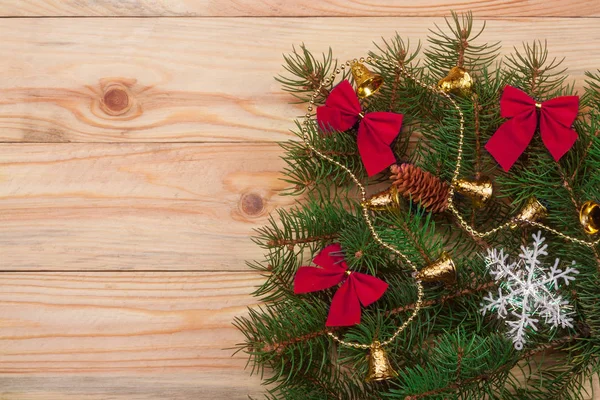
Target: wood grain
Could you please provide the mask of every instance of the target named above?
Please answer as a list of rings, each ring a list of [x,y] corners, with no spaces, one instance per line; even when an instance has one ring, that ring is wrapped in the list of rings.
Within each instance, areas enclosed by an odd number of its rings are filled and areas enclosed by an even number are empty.
[[[274,208],[289,205],[296,199],[278,195],[287,185],[279,179],[281,149],[275,144],[115,144],[5,144],[0,146],[0,270],[119,270],[126,269],[149,270],[246,270],[245,261],[262,257],[262,250],[249,240],[254,228],[264,224],[268,215]]]
[[[317,55],[331,46],[340,60],[365,55],[379,36],[389,38],[397,31],[404,37],[424,40],[430,28],[451,10],[473,10],[478,18],[490,19],[482,41],[502,40],[504,55],[524,41],[547,38],[552,54],[563,57],[580,89],[584,70],[600,68],[599,27],[600,5],[597,1],[491,0],[459,2],[455,0],[394,1],[390,0],[234,0],[0,0],[0,17],[144,17],[175,16],[179,18],[3,18],[0,27],[0,73],[0,143],[0,176],[0,400],[141,400],[244,399],[261,395],[260,380],[243,370],[247,358],[228,349],[243,340],[230,321],[256,303],[249,293],[264,279],[245,268],[244,261],[260,257],[262,251],[248,239],[254,228],[263,224],[272,209],[289,206],[295,199],[277,196],[286,185],[278,179],[283,164],[275,141],[290,138],[291,120],[303,110],[285,103],[290,99],[272,78],[281,71],[282,53],[303,42]]]
[[[243,354],[232,355],[234,346],[244,338],[230,323],[234,317],[245,313],[246,307],[254,303],[250,293],[263,279],[256,273],[146,273],[115,272],[107,273],[0,273],[0,400],[67,399],[119,399],[126,400],[149,399],[247,399],[247,395],[258,395],[261,391],[259,378],[244,370],[246,358]]]
[[[5,0],[0,5],[0,15],[9,16],[137,16],[204,16],[209,17],[220,16],[267,16],[271,17],[288,16],[446,16],[452,10],[459,12],[472,11],[481,16],[590,16],[600,16],[600,4],[594,0],[561,1],[557,0],[485,0],[481,1],[473,0],[462,1],[450,0],[423,0],[419,1],[375,0],[368,1],[350,0],[235,0],[138,0],[134,1],[112,0],[99,1],[89,0],[23,0],[15,1]]]
[[[292,98],[281,91],[273,76],[281,72],[281,54],[289,52],[294,44],[304,43],[317,55],[331,46],[339,59],[344,60],[365,54],[381,36],[389,39],[397,30],[405,38],[423,39],[435,23],[444,23],[440,18],[367,18],[155,18],[74,19],[7,19],[0,26],[0,53],[12,55],[0,61],[0,141],[13,142],[179,142],[202,141],[275,141],[290,138],[291,120],[303,111],[298,107],[285,104]],[[584,71],[600,69],[600,25],[595,18],[527,18],[523,19],[491,19],[481,42],[503,40],[502,52],[506,54],[524,41],[547,39],[553,56],[566,57],[565,63],[580,88]]]
[[[192,273],[130,272],[90,273],[0,273],[0,400],[133,400],[246,399],[248,395],[259,396],[262,391],[259,378],[244,370],[246,358],[243,354],[232,355],[234,346],[243,340],[242,335],[230,325],[234,316],[244,315],[247,306],[255,306],[249,292],[264,279],[253,272]],[[523,369],[515,367],[512,372],[518,377],[523,375]],[[596,378],[592,389],[597,393],[599,388]],[[552,358],[544,357],[545,362],[552,362]]]

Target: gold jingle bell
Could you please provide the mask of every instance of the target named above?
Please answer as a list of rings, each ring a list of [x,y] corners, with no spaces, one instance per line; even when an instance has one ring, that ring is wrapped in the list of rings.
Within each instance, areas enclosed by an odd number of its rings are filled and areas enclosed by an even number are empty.
[[[365,379],[366,382],[376,382],[391,379],[397,376],[397,374],[392,367],[385,351],[379,341],[374,341],[371,345],[369,357],[369,368],[367,376]]]
[[[597,234],[600,230],[600,206],[596,203],[591,201],[587,201],[581,206],[579,215],[580,221],[583,227],[585,232],[589,234]]]
[[[492,197],[493,191],[492,181],[487,177],[482,177],[475,180],[460,179],[456,181],[454,185],[455,191],[471,199],[475,207],[479,208],[483,207],[488,200]]]
[[[356,93],[359,98],[366,98],[376,93],[380,89],[384,82],[383,77],[378,74],[373,73],[363,64],[359,62],[354,62],[351,66],[351,70],[356,86]]]
[[[512,219],[516,222],[511,223],[510,227],[513,229],[517,228],[519,224],[525,221],[534,222],[541,220],[547,216],[547,210],[545,206],[541,203],[532,195],[527,201],[524,207],[520,211],[517,216]]]
[[[457,273],[455,264],[447,252],[442,252],[441,256],[436,261],[426,266],[415,274],[415,278],[423,282],[442,282],[448,285],[454,284],[457,280]]]
[[[388,189],[380,192],[372,196],[368,199],[362,202],[362,206],[368,209],[375,211],[382,211],[394,208],[400,208],[400,197],[396,186],[393,185]]]
[[[463,68],[458,66],[454,66],[449,72],[447,76],[439,81],[437,86],[441,90],[447,93],[454,93],[452,94],[467,96],[472,92],[473,80],[469,73]]]

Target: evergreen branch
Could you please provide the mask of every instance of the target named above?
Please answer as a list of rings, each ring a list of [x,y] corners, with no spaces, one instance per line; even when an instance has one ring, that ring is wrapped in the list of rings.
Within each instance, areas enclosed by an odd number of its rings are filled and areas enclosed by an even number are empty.
[[[254,239],[256,243],[267,249],[274,247],[289,246],[307,244],[320,241],[325,242],[336,238],[342,228],[353,221],[356,221],[357,217],[346,210],[350,203],[340,200],[329,201],[319,196],[309,196],[306,202],[287,210],[277,210],[278,219],[270,217],[268,225],[257,230],[258,236]],[[324,225],[322,221],[330,221]]]
[[[285,193],[297,195],[306,191],[310,192],[324,188],[334,188],[347,189],[352,181],[349,176],[343,169],[332,163],[323,160],[316,156],[304,143],[304,136],[301,130],[301,124],[297,121],[297,129],[295,133],[301,141],[291,140],[280,144],[285,151],[285,155],[283,158],[287,165],[284,169],[285,181],[291,184],[292,188]],[[359,178],[365,177],[366,173],[361,159],[359,155],[356,141],[357,129],[353,129],[348,132],[335,132],[325,135],[317,129],[316,124],[309,124],[307,134],[309,139],[316,149],[322,152],[327,153],[350,169]]]
[[[396,32],[395,36],[389,41],[382,37],[383,47],[375,42],[375,45],[379,52],[383,54],[383,58],[387,58],[392,65],[397,65],[401,67],[407,66],[411,63],[416,60],[421,48],[421,43],[418,42],[416,50],[412,51],[410,49],[410,40],[404,41],[400,35]],[[376,53],[370,52],[371,56],[381,57]]]
[[[426,397],[448,392],[455,391],[466,385],[487,380],[491,377],[489,373],[485,372],[478,375],[474,377],[460,380],[447,386],[435,389],[415,395],[406,396],[403,400],[416,400],[421,399]],[[507,365],[494,372],[504,372],[510,370],[512,367],[512,365]]]
[[[392,89],[390,99],[390,103],[388,109],[390,112],[395,109],[398,93],[398,89],[400,82],[401,75],[400,70],[396,70],[394,73],[394,79],[392,85]]]
[[[278,273],[274,271],[273,272],[274,268],[270,263],[267,267],[267,270],[271,272],[271,277],[273,277],[277,280],[278,284],[278,290],[284,290],[291,294],[293,293],[293,291],[291,287],[290,289],[288,282]]]
[[[311,236],[303,238],[293,239],[286,239],[282,238],[272,239],[267,241],[267,245],[271,247],[290,246],[294,246],[300,244],[305,244],[313,242],[322,241],[330,241],[338,237],[339,235],[335,233],[330,234],[326,234],[315,236]]]
[[[473,105],[474,125],[475,147],[475,178],[480,180],[481,174],[481,147],[480,138],[481,134],[480,129],[480,112],[482,111],[482,107],[479,103],[479,99],[477,94],[473,94],[472,97]]]
[[[463,28],[460,28],[460,37],[458,43],[458,50],[457,48],[458,55],[458,59],[456,64],[457,66],[462,68],[464,66],[465,58],[465,52],[469,45],[468,39],[469,33],[465,27],[461,27]]]
[[[456,377],[454,382],[445,386],[420,393],[406,396],[403,400],[416,400],[443,393],[454,392],[462,390],[467,386],[476,383],[489,380],[492,374],[499,374],[510,371],[514,366],[516,362],[507,363],[493,371],[487,371],[470,378],[460,379],[461,366],[465,350],[458,346],[457,353],[457,358]],[[541,345],[535,348],[522,353],[519,360],[527,359],[538,353],[558,348],[566,344],[574,341],[581,336],[578,335],[564,337]]]
[[[527,92],[533,97],[539,99],[546,97],[552,97],[561,94],[569,90],[564,85],[566,78],[566,68],[560,68],[565,58],[559,60],[555,58],[551,60],[548,59],[549,54],[547,46],[547,42],[534,41],[532,44],[524,43],[522,52],[514,47],[514,53],[507,56],[505,61],[508,67],[505,71],[508,80],[511,85],[521,88]]]
[[[309,382],[317,387],[320,387],[327,396],[326,398],[329,399],[329,398],[334,399],[343,399],[342,394],[338,392],[333,391],[330,387],[314,377],[307,373],[301,373],[304,378]]]
[[[600,109],[600,69],[595,72],[588,71],[584,72],[587,79],[585,81],[586,85],[584,94],[581,100],[584,106],[592,107],[596,109]]]
[[[458,346],[457,353],[457,360],[456,375],[458,380],[461,375],[462,365],[464,354],[464,348],[460,346]]]
[[[262,349],[265,351],[273,351],[281,354],[288,346],[311,340],[328,334],[328,332],[333,332],[337,329],[326,328],[328,329],[322,329],[300,335],[296,337],[289,337],[282,341],[265,345]],[[468,287],[448,295],[443,296],[438,299],[433,299],[422,302],[422,308],[438,305],[442,305],[448,301],[486,291],[497,285],[493,280],[473,287]],[[416,307],[416,303],[412,303],[404,306],[395,308],[386,312],[385,315],[393,315],[404,312],[411,311]]]
[[[594,248],[593,251],[596,264],[597,271],[600,275],[600,254],[598,251],[598,249]]]
[[[453,216],[452,219],[455,226],[457,227],[482,249],[486,249],[490,247],[490,246],[484,239],[473,234],[473,232],[465,228],[455,216]],[[471,222],[471,226],[475,226],[475,214],[473,211]]]
[[[587,158],[587,156],[590,150],[594,143],[594,139],[598,137],[600,134],[600,130],[596,130],[593,134],[592,137],[586,147],[576,166],[573,170],[573,172],[570,178],[570,181],[574,181],[576,175]]]
[[[475,33],[473,31],[473,18],[471,13],[467,13],[460,16],[453,12],[451,17],[452,21],[445,19],[446,25],[450,32],[448,33],[443,29],[436,25],[436,30],[430,30],[431,34],[427,39],[431,46],[425,52],[427,59],[429,70],[441,78],[454,66],[464,67],[471,72],[475,72],[490,65],[497,56],[501,44],[498,42],[490,44],[476,45],[472,44],[481,35],[485,28],[485,21],[482,25],[481,29]]]
[[[480,240],[448,214],[431,215],[403,199],[400,211],[373,213],[373,225],[383,240],[396,248],[417,265],[428,264],[443,250],[449,251],[459,267],[457,288],[427,284],[415,328],[403,331],[387,352],[402,376],[386,385],[365,385],[359,377],[367,368],[364,350],[335,346],[322,322],[327,318],[335,288],[304,295],[293,294],[293,280],[299,266],[308,264],[322,247],[333,241],[341,243],[349,269],[384,278],[390,287],[378,303],[362,309],[361,324],[339,331],[347,341],[368,344],[377,337],[390,337],[406,314],[415,309],[417,296],[412,276],[400,259],[373,240],[359,207],[354,183],[343,169],[316,156],[303,142],[302,124],[297,125],[294,139],[284,143],[284,179],[289,185],[284,194],[308,194],[295,207],[277,211],[253,240],[266,251],[265,260],[248,264],[267,278],[253,294],[265,302],[234,322],[246,338],[239,348],[247,353],[252,370],[274,372],[265,382],[276,386],[267,393],[268,399],[315,400],[326,398],[360,399],[445,397],[526,399],[577,397],[585,378],[599,369],[600,297],[597,286],[600,263],[599,249],[586,249],[550,236],[548,252],[562,259],[574,259],[581,274],[562,295],[573,304],[578,335],[556,339],[554,330],[531,333],[531,348],[519,354],[501,334],[503,321],[480,316],[481,295],[497,285],[487,279],[487,267],[477,253],[488,247],[517,251],[528,229],[506,230]],[[600,200],[600,76],[600,71],[587,73],[581,114],[574,126],[580,137],[571,150],[555,164],[537,134],[508,174],[481,148],[504,120],[500,115],[499,98],[506,83],[523,89],[540,100],[572,92],[560,60],[550,58],[545,42],[527,43],[500,62],[495,62],[500,44],[477,43],[483,29],[476,29],[471,15],[452,15],[443,27],[432,30],[420,61],[420,42],[414,51],[399,35],[377,46],[376,61],[368,67],[386,81],[378,93],[362,103],[364,109],[405,114],[402,131],[393,147],[397,160],[408,161],[448,182],[452,177],[458,150],[459,114],[441,97],[398,73],[398,65],[427,85],[435,85],[453,66],[461,66],[476,78],[471,97],[454,97],[464,117],[461,178],[495,177],[495,196],[484,209],[475,211],[471,203],[457,194],[454,204],[466,219],[483,231],[494,228],[515,214],[526,199],[534,194],[549,210],[547,224],[574,237],[584,236],[576,213],[581,200]],[[312,94],[337,67],[331,51],[316,58],[302,45],[284,57],[284,75],[276,78],[300,103],[310,101]],[[348,167],[367,188],[387,177],[368,178],[357,148],[357,127],[324,136],[313,122],[306,133],[314,147]],[[563,365],[545,367],[535,388],[519,387],[509,369],[517,365],[531,366],[533,354],[558,348],[566,350]],[[328,85],[316,96],[315,106],[324,102],[332,86]],[[343,79],[349,72],[347,68],[338,77]],[[413,132],[420,136],[411,142]]]
[[[406,220],[400,220],[400,227],[405,233],[410,242],[415,248],[419,252],[426,264],[430,264],[432,261],[429,255],[423,247],[417,238],[416,234],[410,228]]]
[[[323,102],[330,92],[325,86],[319,86],[325,77],[330,75],[337,67],[337,61],[333,60],[331,47],[326,55],[325,53],[321,61],[317,60],[307,48],[304,44],[300,44],[300,52],[294,46],[291,54],[283,56],[285,63],[283,67],[291,76],[286,76],[280,75],[274,79],[282,85],[282,89],[287,92],[291,93],[298,101],[295,103],[304,103],[310,101],[312,95],[316,90],[320,88],[319,96],[315,100],[316,103]]]
[[[566,190],[572,203],[575,208],[576,209],[580,208],[579,207],[578,201],[575,199],[575,195],[573,189],[570,184],[562,167],[558,163],[557,168],[562,181],[562,185]]]
[[[395,37],[389,42],[382,38],[384,45],[382,46],[375,44],[378,49],[384,56],[391,65],[397,65],[399,69],[394,68],[392,72],[393,76],[391,92],[389,95],[389,101],[388,111],[392,111],[396,109],[396,105],[397,101],[400,96],[400,86],[401,76],[400,69],[406,69],[411,62],[416,58],[420,50],[421,46],[420,42],[418,43],[417,48],[414,52],[410,52],[410,41],[404,42],[404,40],[396,33]],[[376,54],[371,52],[370,55],[377,56]],[[382,73],[386,71],[378,71]]]
[[[443,248],[443,244],[440,237],[436,237],[436,225],[430,213],[427,213],[423,208],[408,201],[407,211],[403,207],[395,211],[378,215],[375,222],[387,228],[381,230],[380,235],[385,242],[392,243],[404,254],[411,259],[422,258],[428,265],[432,259],[432,254],[440,254]]]
[[[550,342],[541,344],[535,348],[525,351],[520,358],[525,359],[529,358],[539,353],[544,351],[556,349],[564,345],[574,341],[582,337],[579,333],[574,335],[566,336],[562,338],[556,339]]]
[[[320,336],[324,336],[330,332],[334,332],[336,330],[328,328],[314,332],[312,332],[295,337],[279,342],[267,344],[264,345],[261,350],[268,352],[274,352],[280,355],[288,347],[295,344],[311,340]]]
[[[437,305],[442,305],[447,302],[454,299],[470,295],[477,294],[481,292],[486,291],[497,285],[494,281],[484,283],[480,284],[474,287],[469,287],[447,295],[443,296],[438,299],[434,299],[428,300],[423,301],[421,305],[423,308],[432,306]],[[416,303],[412,303],[399,307],[395,308],[386,312],[386,315],[391,315],[404,312],[411,311],[416,307]]]
[[[346,151],[334,150],[322,149],[324,150],[320,150],[320,152],[326,155],[333,156],[342,156],[346,157],[351,156],[356,156],[360,155],[358,151]],[[311,148],[306,148],[306,155],[308,156],[312,156],[313,152]]]

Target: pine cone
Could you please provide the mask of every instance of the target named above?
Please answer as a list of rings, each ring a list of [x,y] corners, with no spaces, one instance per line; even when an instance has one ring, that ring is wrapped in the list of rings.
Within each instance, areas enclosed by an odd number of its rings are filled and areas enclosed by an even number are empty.
[[[430,173],[425,171],[411,164],[404,163],[400,165],[395,164],[390,167],[392,183],[403,197],[418,203],[428,211],[436,213],[445,211],[447,208],[447,201],[449,185]]]

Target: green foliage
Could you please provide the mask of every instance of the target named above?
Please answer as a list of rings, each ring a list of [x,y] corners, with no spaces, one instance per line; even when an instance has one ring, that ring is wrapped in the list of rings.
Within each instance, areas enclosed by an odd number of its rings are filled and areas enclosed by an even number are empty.
[[[502,397],[509,371],[515,360],[515,355],[511,343],[501,336],[493,333],[485,337],[467,332],[460,326],[453,332],[442,335],[425,354],[425,363],[406,368],[400,372],[400,379],[384,397],[394,399],[405,399],[425,393],[429,393],[428,398],[446,399],[456,390],[461,389],[461,398],[469,398]]]
[[[513,54],[509,55],[505,58],[506,68],[504,71],[508,83],[529,93],[532,97],[537,98],[554,97],[554,96],[563,94],[569,89],[563,85],[567,77],[565,74],[567,68],[560,68],[564,59],[558,60],[555,58],[548,60],[549,53],[547,47],[547,43],[533,42],[532,44],[524,43],[522,52],[515,48]]]
[[[556,399],[582,399],[589,395],[582,389],[600,370],[600,295],[599,287],[600,252],[545,233],[550,254],[568,263],[574,261],[580,273],[575,281],[560,291],[575,308],[575,328],[549,329],[541,325],[520,353],[505,336],[506,327],[500,319],[480,313],[482,296],[498,289],[486,270],[483,255],[488,248],[502,248],[513,255],[531,234],[531,228],[506,229],[481,239],[462,227],[451,213],[431,214],[412,202],[402,199],[399,209],[372,213],[375,229],[384,241],[394,246],[420,268],[436,260],[443,251],[449,252],[459,269],[456,285],[426,284],[422,310],[386,349],[398,376],[390,381],[368,384],[363,381],[369,367],[365,350],[338,345],[327,333],[332,332],[351,342],[369,345],[373,340],[389,338],[414,311],[417,294],[413,276],[405,261],[375,241],[362,214],[355,185],[344,170],[314,154],[303,142],[302,124],[298,120],[293,139],[283,143],[285,195],[299,196],[297,205],[276,211],[265,227],[258,229],[254,241],[265,251],[264,260],[249,262],[249,266],[264,275],[265,281],[254,293],[263,303],[233,322],[246,337],[237,350],[248,354],[250,369],[264,378],[268,399]],[[494,196],[484,209],[475,209],[471,201],[456,195],[455,204],[469,224],[481,230],[490,230],[508,221],[533,194],[550,209],[546,223],[561,232],[583,240],[590,240],[579,224],[578,206],[587,200],[600,201],[600,70],[587,73],[580,116],[574,126],[580,137],[574,146],[557,164],[536,135],[529,147],[507,174],[482,147],[504,121],[500,114],[499,101],[504,85],[517,86],[539,100],[574,93],[559,59],[551,57],[545,42],[529,43],[498,60],[499,43],[479,43],[485,24],[476,24],[471,15],[453,15],[444,26],[431,31],[426,48],[398,36],[382,40],[371,55],[388,63],[373,61],[368,68],[382,76],[386,82],[377,95],[362,103],[369,111],[390,111],[404,114],[403,129],[393,148],[399,161],[413,163],[449,183],[457,162],[459,115],[447,101],[389,66],[398,65],[427,85],[435,84],[454,66],[463,66],[476,78],[472,96],[454,97],[466,121],[461,178],[488,176],[494,181]],[[293,294],[294,275],[300,266],[311,265],[312,259],[325,245],[340,242],[350,269],[378,276],[390,285],[384,296],[373,305],[363,308],[361,325],[327,330],[325,322],[335,288],[302,295]],[[298,103],[307,105],[321,81],[339,67],[331,51],[317,58],[303,45],[284,56],[286,73],[276,78]],[[306,133],[314,147],[349,168],[372,193],[387,185],[374,186],[388,180],[386,174],[368,179],[357,150],[355,129],[323,135],[311,125]],[[314,108],[324,103],[333,83],[324,87],[315,99]],[[347,78],[347,67],[337,78]]]
[[[297,99],[297,103],[305,103],[309,101],[312,94],[319,86],[321,81],[333,71],[337,66],[337,61],[334,60],[331,48],[328,53],[323,55],[321,60],[316,59],[307,49],[303,43],[298,52],[295,47],[290,55],[283,55],[285,62],[284,67],[288,74],[274,78],[282,85],[282,89],[290,93]],[[324,90],[317,99],[321,102],[327,97],[328,91]]]
[[[600,110],[600,70],[593,72],[589,71],[585,73],[588,79],[586,80],[587,86],[583,98],[583,103],[591,107],[596,110]]]
[[[291,185],[284,194],[298,195],[306,191],[321,190],[329,190],[330,186],[346,188],[351,181],[348,175],[342,170],[330,163],[322,163],[302,141],[290,141],[280,143],[285,152],[283,159],[287,164],[284,169],[285,181]],[[308,135],[315,148],[347,166],[354,174],[364,177],[366,174],[356,147],[356,131],[350,132],[334,132],[329,135],[320,135],[312,125],[308,131]],[[294,134],[301,140],[302,135],[299,124]]]
[[[445,21],[449,32],[437,26],[435,30],[431,30],[428,39],[430,46],[424,53],[427,61],[427,66],[431,74],[438,79],[444,77],[451,68],[455,66],[463,67],[470,71],[475,72],[482,68],[489,67],[496,57],[501,43],[491,43],[475,44],[485,28],[485,22],[477,32],[473,32],[473,15],[469,13],[460,16],[452,12],[452,18]]]

